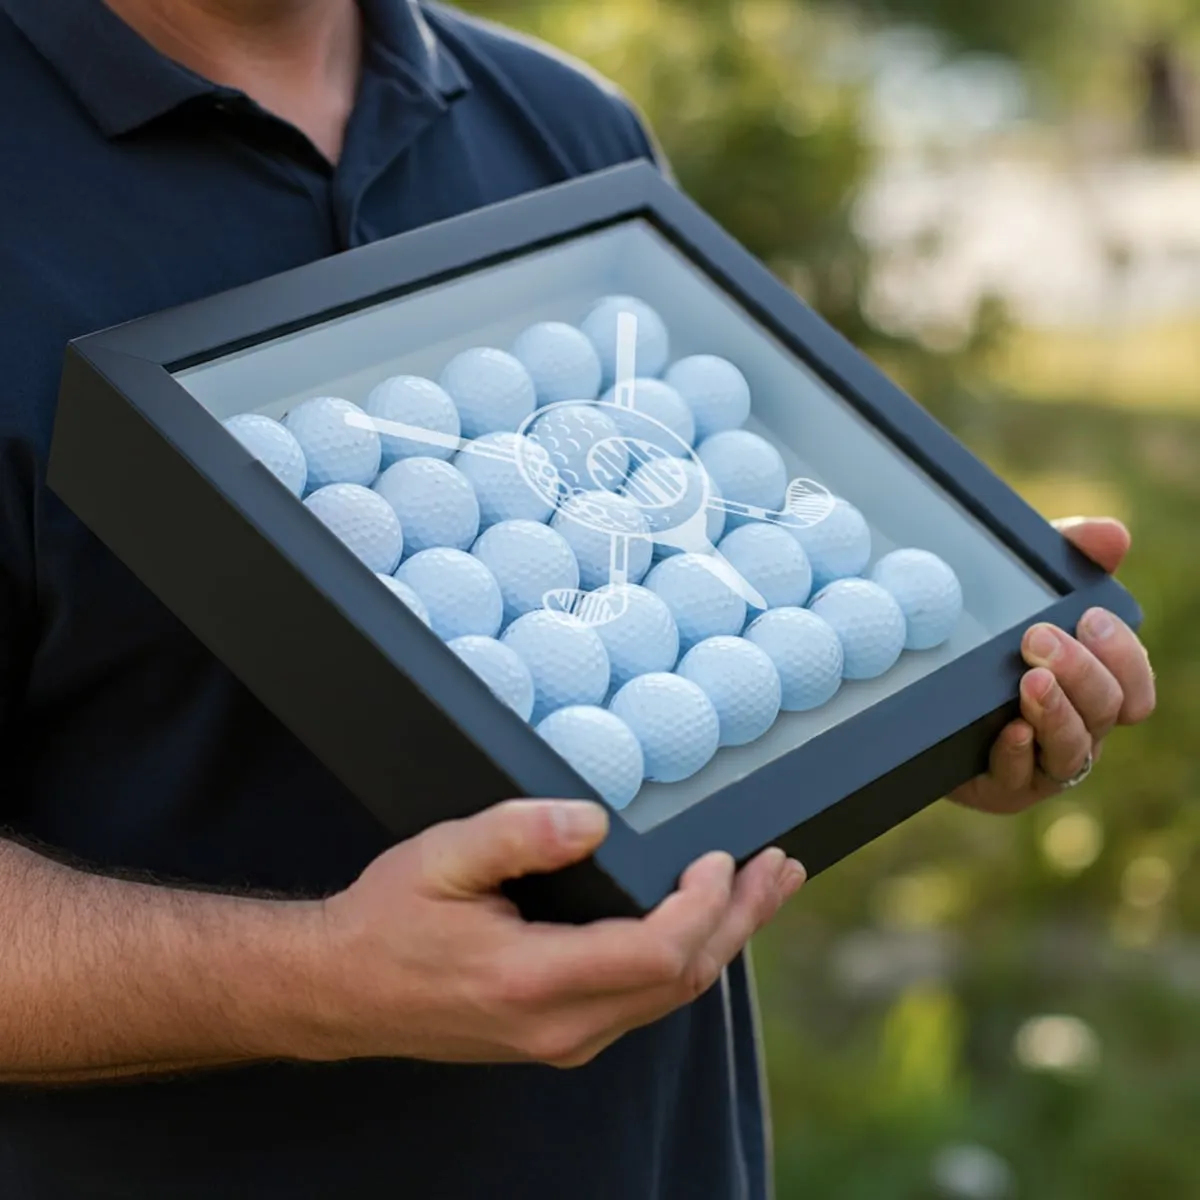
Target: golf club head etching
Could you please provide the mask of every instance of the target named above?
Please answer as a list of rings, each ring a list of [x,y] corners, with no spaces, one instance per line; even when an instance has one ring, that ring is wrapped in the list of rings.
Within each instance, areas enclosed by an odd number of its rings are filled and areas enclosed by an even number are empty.
[[[800,477],[789,482],[782,510],[770,510],[721,498],[694,449],[665,425],[636,409],[637,316],[627,312],[618,315],[616,378],[612,401],[568,400],[537,409],[522,424],[511,448],[478,442],[362,413],[346,414],[347,424],[427,445],[516,465],[525,483],[556,512],[570,503],[567,518],[610,538],[609,584],[600,590],[554,589],[543,596],[544,608],[599,626],[620,618],[628,608],[629,559],[633,540],[646,540],[696,555],[706,568],[754,608],[767,608],[765,599],[714,546],[707,533],[711,512],[793,528],[813,527],[832,511],[835,501],[827,487]],[[633,502],[649,525],[649,534],[630,532],[607,506],[593,498],[595,492],[608,492]],[[612,417],[619,435],[598,437],[577,416],[579,408],[593,408]]]

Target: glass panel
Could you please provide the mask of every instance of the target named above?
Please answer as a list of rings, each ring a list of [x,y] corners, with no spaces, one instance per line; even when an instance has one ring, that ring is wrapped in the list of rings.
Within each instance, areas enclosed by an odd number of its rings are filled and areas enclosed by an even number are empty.
[[[424,547],[462,547],[491,569],[504,599],[497,633],[539,680],[536,723],[566,697],[608,700],[636,731],[650,775],[688,777],[629,785],[633,752],[619,727],[600,718],[556,718],[547,739],[615,801],[637,830],[652,827],[1046,608],[1057,596],[1048,585],[646,222],[631,221],[180,372],[178,381],[220,421],[248,412],[283,420],[305,401],[334,396],[367,410],[339,409],[352,434],[382,439],[384,477],[316,430],[295,425],[308,452],[306,490],[341,478],[374,486],[398,512],[406,543],[398,577],[422,595],[442,636],[490,627],[496,598],[479,590],[481,574],[451,555],[416,556]],[[684,641],[744,633],[763,653],[720,642],[686,658],[679,671],[718,704],[717,724],[693,687],[652,681],[598,695],[595,637],[626,674],[646,665],[674,667],[663,606],[621,584],[645,581],[670,611]],[[321,510],[378,570],[394,547],[363,511]],[[474,644],[459,649],[515,705],[525,705],[523,675],[508,656]],[[527,530],[490,532],[488,524],[506,515],[549,523],[571,547],[582,577],[575,587],[556,540]],[[517,342],[524,331],[545,321],[586,329],[599,354],[561,329]],[[471,482],[488,536],[477,543],[460,477]],[[758,620],[762,603],[793,609],[808,601],[822,621],[788,612]],[[766,725],[766,733],[710,753],[711,728],[736,741]],[[443,382],[456,411],[429,384],[384,384],[402,375]],[[777,667],[785,710],[772,722],[773,678],[763,661]],[[529,373],[497,354],[457,356],[478,347],[517,351]],[[635,296],[641,304],[623,302],[592,312],[600,297]],[[920,556],[887,557],[912,547],[937,556],[949,569]],[[842,575],[872,576],[879,582],[824,585]],[[478,437],[484,430],[521,430],[529,438]],[[637,379],[663,374],[675,391]],[[599,405],[595,380],[596,357],[605,374]],[[518,613],[550,608],[512,629]],[[423,460],[396,472],[392,461]],[[454,463],[459,476],[428,463]],[[747,416],[738,371],[750,394]]]

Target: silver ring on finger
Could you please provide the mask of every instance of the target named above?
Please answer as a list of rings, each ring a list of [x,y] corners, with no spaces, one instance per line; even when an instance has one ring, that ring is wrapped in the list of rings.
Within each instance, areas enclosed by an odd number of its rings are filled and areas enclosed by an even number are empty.
[[[1095,765],[1095,758],[1094,751],[1089,751],[1081,768],[1072,776],[1068,779],[1060,779],[1045,769],[1044,765],[1039,760],[1038,769],[1042,775],[1060,789],[1067,790],[1078,788],[1091,774]]]

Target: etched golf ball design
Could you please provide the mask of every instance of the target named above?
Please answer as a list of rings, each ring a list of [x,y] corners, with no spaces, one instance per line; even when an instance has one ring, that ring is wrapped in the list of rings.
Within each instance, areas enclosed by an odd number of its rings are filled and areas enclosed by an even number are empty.
[[[871,534],[867,522],[859,510],[843,498],[835,498],[829,511],[823,520],[806,527],[793,529],[793,534],[806,553],[813,571],[813,587],[817,590],[838,579],[856,577],[864,571],[870,559],[872,550]]]
[[[525,368],[533,381],[539,405],[544,406],[569,400],[594,400],[599,393],[602,379],[602,367],[596,351],[588,337],[576,327],[560,322],[544,322],[533,325],[520,334],[511,347],[511,353]]]
[[[726,525],[726,511],[719,505],[720,493],[696,462],[673,457],[670,461],[652,460],[644,462],[632,471],[622,492],[642,507],[654,540],[654,557],[660,559],[679,554],[684,549],[675,542],[685,539],[671,536],[685,529],[697,514],[702,514],[700,528],[696,531],[704,546],[716,546]]]
[[[805,553],[791,533],[782,527],[752,522],[726,534],[717,548],[735,570],[762,595],[770,608],[806,605],[812,590],[812,570]]]
[[[500,631],[503,615],[503,601],[499,586],[489,570],[483,563],[464,551],[448,548],[435,548],[422,551],[406,561],[395,574],[398,579],[412,588],[426,606],[434,632],[444,641],[470,635],[493,637]]]
[[[405,604],[427,627],[431,627],[430,617],[427,609],[423,602],[413,589],[390,575],[382,573],[377,573],[377,577],[395,597]]]
[[[261,414],[247,413],[234,416],[223,422],[224,426],[252,456],[260,462],[290,491],[298,497],[303,494],[308,476],[308,466],[300,444],[292,433],[282,424]]]
[[[660,379],[638,377],[626,384],[618,384],[608,390],[601,399],[601,403],[612,406],[611,416],[622,434],[631,438],[646,437],[646,426],[636,418],[644,416],[666,428],[674,436],[661,439],[660,448],[673,457],[688,457],[688,450],[696,442],[696,427],[692,412],[687,403],[674,388]]]
[[[454,357],[444,368],[439,383],[452,399],[459,413],[462,437],[472,439],[491,433],[517,431],[538,406],[534,383],[525,367],[513,356],[502,350],[484,347],[467,350]]]
[[[645,586],[664,601],[674,617],[679,633],[681,650],[685,652],[699,642],[714,636],[740,634],[746,622],[747,608],[745,601],[721,578],[713,572],[712,563],[703,555],[688,553],[672,557],[657,564],[646,578]]]
[[[597,706],[602,704],[609,690],[610,668],[607,652],[596,631],[573,616],[541,609],[527,614],[514,621],[504,633],[501,640],[518,654],[530,670],[535,687],[534,723],[539,723],[552,713],[562,708],[576,705]]]
[[[787,470],[779,451],[764,438],[742,428],[716,433],[701,442],[697,450],[698,457],[725,499],[741,504],[772,511],[783,509],[788,486]],[[749,518],[732,513],[727,523],[732,528]]]
[[[448,641],[448,646],[487,686],[498,699],[509,707],[524,721],[529,721],[533,710],[535,695],[533,679],[527,666],[515,651],[493,638],[475,635],[468,635]]]
[[[419,457],[449,460],[455,452],[452,440],[461,436],[461,422],[454,401],[440,385],[428,379],[410,375],[400,375],[382,381],[368,394],[363,408],[370,417],[420,428],[440,437],[424,439],[380,432],[381,465],[384,469],[403,459]]]
[[[474,543],[479,527],[479,507],[473,488],[465,476],[452,465],[439,459],[418,457],[402,459],[386,469],[376,482],[373,490],[391,505],[400,521],[405,535],[405,553],[411,555],[427,549],[445,547],[466,550]]]
[[[670,609],[662,598],[644,587],[628,583],[624,585],[606,585],[595,592],[598,597],[620,597],[621,603],[615,606],[619,615],[596,626],[596,631],[605,645],[610,661],[612,690],[617,690],[632,679],[644,674],[674,670],[679,657],[679,633]]]
[[[863,579],[842,579],[827,585],[810,602],[810,610],[828,623],[838,635],[844,654],[843,676],[849,680],[870,680],[883,675],[897,663],[905,646],[907,627],[903,612],[894,598],[879,585]]]
[[[824,619],[805,609],[786,607],[771,610],[755,619],[745,631],[744,638],[764,651],[775,665],[782,684],[781,707],[784,712],[804,712],[819,708],[833,699],[842,685],[844,662],[842,644],[836,632]]]
[[[542,410],[523,432],[528,442],[539,446],[548,456],[556,475],[550,476],[543,471],[531,476],[529,482],[556,502],[578,492],[599,489],[615,491],[623,484],[629,465],[628,451],[613,420],[598,403],[567,402]]]
[[[391,574],[400,561],[404,546],[404,537],[401,524],[391,506],[373,491],[359,484],[330,484],[312,493],[304,502],[309,511],[329,529],[374,573]]]
[[[614,539],[624,538],[624,559],[618,569],[629,583],[639,584],[650,568],[653,546],[646,517],[639,507],[626,497],[602,490],[574,494],[562,504],[551,523],[551,527],[559,532],[571,547],[579,564],[579,586],[590,591],[612,582]]]
[[[718,716],[721,746],[741,746],[754,742],[770,729],[779,715],[782,701],[782,686],[779,673],[770,657],[760,647],[740,637],[720,636],[701,641],[684,656],[677,669],[677,674],[699,686],[709,698]]]
[[[905,649],[917,651],[934,649],[950,639],[962,618],[964,604],[962,587],[953,569],[937,555],[921,549],[900,549],[883,557],[872,570],[870,579],[881,586],[896,600],[905,616],[907,631]]]
[[[573,706],[560,709],[547,717],[538,725],[536,731],[613,809],[622,810],[633,801],[641,787],[644,777],[644,758],[641,746],[633,731],[617,716],[603,708],[592,706]]]
[[[610,388],[618,379],[618,333],[622,314],[631,314],[636,320],[636,343],[634,355],[638,375],[658,377],[667,365],[670,355],[670,341],[667,327],[657,312],[642,300],[628,295],[611,295],[599,299],[591,308],[580,324],[581,329],[595,347],[602,366],[602,389]]]
[[[716,710],[706,694],[698,685],[675,674],[655,673],[639,676],[623,686],[615,695],[609,707],[634,733],[642,747],[646,780],[663,783],[681,782],[694,776],[712,760],[719,746],[720,726]]]
[[[674,388],[690,408],[694,421],[697,440],[702,441],[716,434],[742,427],[751,413],[751,391],[745,376],[733,363],[716,355],[694,355],[677,361],[665,372],[664,381]]]
[[[546,450],[518,433],[502,432],[486,435],[464,445],[454,459],[454,464],[474,487],[480,510],[480,527],[483,531],[503,521],[517,519],[545,523],[553,516],[558,497],[559,479]]]
[[[482,534],[473,547],[472,554],[487,566],[497,580],[504,600],[504,619],[506,623],[542,607],[546,593],[559,589],[579,588],[579,569],[573,549],[560,534],[548,526],[530,521],[514,520],[496,524]]]
[[[305,401],[288,413],[283,423],[296,439],[302,449],[308,468],[307,489],[312,492],[330,484],[344,483],[369,486],[379,473],[382,451],[379,434],[372,428],[347,422],[347,416],[367,418],[362,409],[347,400],[334,397],[319,397]]]

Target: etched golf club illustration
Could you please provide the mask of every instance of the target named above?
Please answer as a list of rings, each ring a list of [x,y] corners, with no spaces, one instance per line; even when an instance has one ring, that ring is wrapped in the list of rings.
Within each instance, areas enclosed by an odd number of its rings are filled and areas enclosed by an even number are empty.
[[[765,610],[766,600],[718,551],[708,531],[711,515],[799,528],[815,526],[833,511],[836,499],[826,487],[801,477],[788,482],[783,509],[775,510],[723,498],[695,450],[666,425],[636,408],[638,317],[630,311],[618,315],[615,385],[610,400],[567,400],[533,410],[508,442],[467,438],[349,410],[345,424],[428,446],[442,454],[465,454],[515,465],[527,487],[542,500],[558,522],[568,522],[608,541],[607,587],[595,592],[584,587],[551,589],[543,597],[544,608],[574,616],[591,626],[603,625],[624,615],[631,557],[638,542],[698,555],[702,565],[751,606]]]

